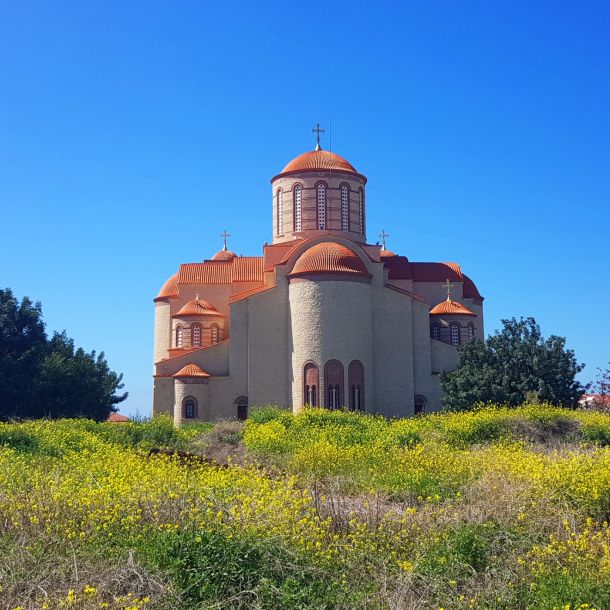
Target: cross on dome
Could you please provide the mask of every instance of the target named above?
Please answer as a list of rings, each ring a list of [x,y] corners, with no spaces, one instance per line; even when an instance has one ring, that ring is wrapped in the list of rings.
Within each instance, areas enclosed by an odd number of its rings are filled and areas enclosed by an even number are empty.
[[[450,283],[450,281],[447,277],[446,282],[440,285],[447,290],[447,301],[451,301],[451,288],[455,287],[455,285]]]
[[[227,238],[231,236],[230,235],[225,228],[222,234],[219,235],[222,237],[223,237],[224,243],[223,250],[226,251],[228,250],[227,245]]]
[[[386,250],[386,238],[391,236],[389,235],[391,234],[387,234],[383,228],[381,232],[379,235],[382,241],[383,250]]]
[[[321,150],[320,139],[320,135],[321,133],[325,133],[325,129],[321,128],[319,122],[316,122],[316,127],[312,129],[312,133],[316,133],[316,141],[317,141],[315,149],[316,151],[320,151]]]

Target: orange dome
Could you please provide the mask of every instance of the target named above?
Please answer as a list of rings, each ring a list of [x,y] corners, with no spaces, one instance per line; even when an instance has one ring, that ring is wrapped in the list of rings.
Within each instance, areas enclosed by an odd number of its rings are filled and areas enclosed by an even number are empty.
[[[175,273],[164,283],[159,293],[155,298],[155,301],[167,298],[175,297],[179,296],[178,283],[179,273]]]
[[[213,256],[212,260],[217,261],[229,261],[236,257],[237,255],[233,252],[223,248],[223,249],[218,252]]]
[[[181,369],[172,376],[176,378],[187,377],[193,377],[206,378],[211,376],[197,365],[195,364],[188,364]]]
[[[330,170],[346,172],[357,174],[358,173],[352,165],[348,161],[336,154],[325,150],[314,150],[300,155],[288,163],[284,168],[281,173],[307,171],[326,171]]]
[[[198,299],[194,299],[186,303],[174,316],[178,317],[191,316],[204,316],[208,315],[219,316],[223,315],[212,305],[206,301]]]
[[[380,257],[394,257],[397,255],[393,252],[388,250],[382,249],[380,252]]]
[[[478,315],[471,311],[463,305],[458,302],[450,300],[446,300],[438,304],[430,311],[430,315],[462,315],[475,316]]]
[[[344,274],[358,276],[371,277],[360,257],[347,247],[335,242],[322,242],[306,250],[297,260],[292,271],[288,277],[294,277],[309,274]]]

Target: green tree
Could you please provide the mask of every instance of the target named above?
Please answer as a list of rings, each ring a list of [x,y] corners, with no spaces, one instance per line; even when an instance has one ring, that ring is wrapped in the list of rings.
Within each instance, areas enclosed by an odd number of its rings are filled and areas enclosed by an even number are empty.
[[[565,338],[552,335],[547,340],[542,336],[540,328],[533,318],[514,319],[502,320],[503,328],[485,341],[475,341],[466,344],[459,349],[459,365],[455,371],[441,374],[441,385],[445,393],[442,404],[450,410],[468,410],[478,403],[491,402],[516,406],[535,395],[538,400],[556,405],[575,406],[585,389],[574,377],[585,367],[577,362],[573,351],[565,348]]]
[[[128,393],[116,394],[123,387],[122,376],[110,370],[103,353],[87,353],[81,348],[75,348],[74,343],[65,333],[55,333],[50,340],[46,337],[40,303],[34,304],[26,297],[19,303],[10,289],[0,290],[0,419],[43,417],[70,417],[83,416],[99,420],[105,420],[111,412],[116,411],[116,405],[126,399]]]
[[[42,360],[45,354],[47,342],[40,303],[33,304],[26,296],[19,303],[10,289],[0,289],[0,417],[4,418],[20,413],[27,417],[36,406],[35,383],[39,376]]]

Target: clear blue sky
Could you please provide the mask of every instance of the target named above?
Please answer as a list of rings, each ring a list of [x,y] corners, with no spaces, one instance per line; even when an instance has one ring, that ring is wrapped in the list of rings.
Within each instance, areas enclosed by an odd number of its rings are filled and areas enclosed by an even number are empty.
[[[271,236],[271,197],[269,179],[293,157],[314,146],[310,130],[317,119],[326,127],[332,110],[332,147],[368,176],[368,236],[373,243],[382,227],[390,233],[389,248],[416,261],[458,261],[484,294],[487,331],[493,331],[506,316],[535,316],[546,334],[562,334],[587,367],[582,377],[588,381],[610,358],[610,236],[610,9],[607,2],[357,2],[325,4],[274,2],[4,2],[0,3],[0,283],[42,302],[48,331],[65,329],[83,348],[104,350],[113,369],[123,372],[130,397],[121,411],[150,413],[154,295],[179,264],[208,258],[222,246],[219,234],[226,226],[232,235],[229,246],[240,254],[256,255]]]

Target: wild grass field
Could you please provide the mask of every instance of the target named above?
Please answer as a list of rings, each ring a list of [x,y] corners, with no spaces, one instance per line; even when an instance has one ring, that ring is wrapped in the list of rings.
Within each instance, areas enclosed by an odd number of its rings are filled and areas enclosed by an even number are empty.
[[[255,409],[245,425],[235,422],[175,429],[169,419],[119,425],[82,420],[40,421],[0,424],[0,608],[28,610],[50,608],[130,610],[227,609],[469,609],[610,610],[610,415],[527,404],[519,409],[488,408],[472,413],[430,415],[419,419],[398,420],[311,408],[296,416],[275,408]]]

